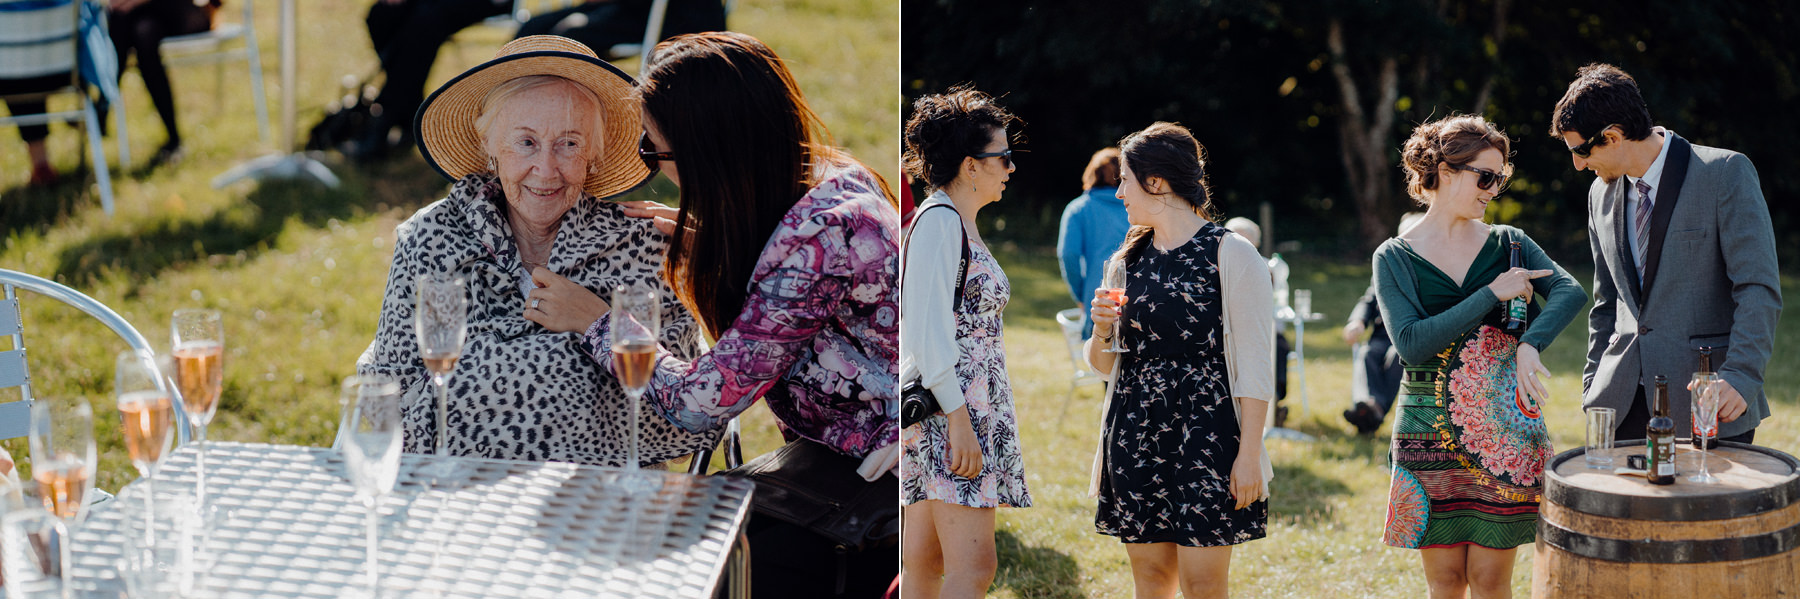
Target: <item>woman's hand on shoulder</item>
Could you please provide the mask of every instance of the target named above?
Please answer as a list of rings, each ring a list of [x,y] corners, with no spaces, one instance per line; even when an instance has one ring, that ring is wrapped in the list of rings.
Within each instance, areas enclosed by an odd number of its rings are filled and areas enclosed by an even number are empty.
[[[539,266],[532,270],[533,283],[538,287],[530,292],[527,298],[523,317],[553,332],[585,332],[593,323],[610,310],[610,306],[596,294],[567,278]]]
[[[673,235],[675,225],[679,210],[653,201],[619,202],[625,214],[631,217],[652,219],[653,226],[665,235]]]

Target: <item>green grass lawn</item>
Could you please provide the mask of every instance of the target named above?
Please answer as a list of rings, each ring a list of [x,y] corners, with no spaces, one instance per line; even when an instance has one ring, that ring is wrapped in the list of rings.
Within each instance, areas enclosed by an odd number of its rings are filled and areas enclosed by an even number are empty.
[[[223,311],[228,345],[224,395],[210,440],[328,445],[337,419],[337,386],[373,336],[397,223],[444,194],[449,186],[415,155],[378,166],[332,165],[344,184],[336,190],[289,182],[243,183],[215,191],[208,181],[233,165],[272,149],[259,140],[243,64],[225,66],[221,83],[212,67],[176,67],[172,72],[188,155],[180,165],[146,172],[142,165],[165,137],[135,71],[123,80],[134,163],[114,174],[117,214],[107,218],[85,172],[71,174],[81,162],[80,134],[54,126],[50,140],[54,163],[67,182],[49,189],[24,189],[28,164],[23,146],[10,130],[0,131],[0,267],[57,279],[115,308],[163,350],[172,309],[205,306]],[[739,3],[729,19],[730,28],[760,37],[786,59],[810,103],[841,144],[893,182],[898,172],[898,10],[895,2],[878,0],[760,0]],[[34,390],[39,397],[83,396],[94,405],[102,456],[98,486],[112,491],[136,477],[124,456],[111,394],[114,356],[125,344],[89,318],[47,299],[25,294],[26,345],[30,350]],[[372,0],[306,0],[299,3],[298,120],[301,134],[322,116],[326,102],[342,93],[341,78],[369,74],[376,65],[362,21]],[[507,38],[499,30],[478,28],[463,32],[441,53],[432,75],[432,87],[491,56]],[[272,111],[279,113],[276,3],[259,1],[256,20]],[[780,444],[766,409],[756,408],[745,417],[747,450],[757,454]],[[672,201],[675,189],[661,179],[638,197]],[[23,438],[0,443],[22,462],[27,454]],[[238,5],[232,3],[220,18],[236,19]],[[635,74],[635,58],[620,65]],[[18,392],[6,390],[0,400],[12,400]]]
[[[1268,538],[1240,546],[1234,551],[1231,580],[1234,597],[1424,597],[1426,592],[1416,551],[1385,547],[1379,541],[1386,507],[1388,426],[1372,437],[1359,437],[1339,414],[1349,403],[1352,354],[1339,335],[1343,320],[1369,283],[1368,266],[1293,259],[1292,287],[1313,289],[1315,311],[1327,317],[1305,333],[1306,401],[1302,403],[1299,378],[1290,370],[1288,426],[1318,438],[1311,444],[1272,440],[1268,444],[1275,466]],[[1010,246],[999,252],[1014,292],[1007,309],[1007,360],[1019,416],[1028,481],[1036,506],[999,511],[998,535],[1001,566],[993,594],[1000,597],[1130,597],[1131,578],[1124,550],[1114,538],[1093,533],[1094,501],[1085,495],[1099,425],[1100,387],[1087,385],[1069,394],[1070,361],[1053,314],[1074,305],[1059,277],[1053,250]],[[1580,381],[1585,342],[1585,311],[1542,355],[1553,376],[1545,415],[1558,452],[1581,444]],[[1757,443],[1792,453],[1800,449],[1800,397],[1800,363],[1789,344],[1781,344],[1769,369],[1768,389],[1777,414],[1759,428]],[[1530,596],[1530,546],[1521,548],[1514,574],[1515,597]],[[1800,334],[1800,326],[1791,318],[1782,323],[1779,338]],[[1800,290],[1800,281],[1783,281],[1787,298]],[[1587,287],[1589,275],[1576,273]]]

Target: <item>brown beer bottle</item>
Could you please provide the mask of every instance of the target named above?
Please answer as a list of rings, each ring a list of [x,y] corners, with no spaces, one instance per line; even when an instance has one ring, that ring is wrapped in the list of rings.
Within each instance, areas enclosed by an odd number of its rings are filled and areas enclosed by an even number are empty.
[[[1695,449],[1713,449],[1718,446],[1717,433],[1717,423],[1716,418],[1713,424],[1712,435],[1703,435],[1700,425],[1700,420],[1697,414],[1693,417],[1694,427],[1691,441]],[[1711,365],[1712,347],[1701,347],[1699,351],[1699,369],[1695,375],[1710,375],[1716,382],[1717,376]]]
[[[1646,477],[1651,484],[1665,485],[1675,483],[1674,447],[1675,441],[1675,427],[1673,419],[1669,415],[1669,405],[1666,376],[1658,374],[1655,378],[1655,390],[1652,417],[1648,422],[1646,432]]]
[[[1529,294],[1525,297],[1513,298],[1506,303],[1506,317],[1504,322],[1503,329],[1506,333],[1516,336],[1522,335],[1526,329],[1527,308],[1529,301]],[[1521,244],[1515,241],[1510,243],[1510,268],[1524,268]]]

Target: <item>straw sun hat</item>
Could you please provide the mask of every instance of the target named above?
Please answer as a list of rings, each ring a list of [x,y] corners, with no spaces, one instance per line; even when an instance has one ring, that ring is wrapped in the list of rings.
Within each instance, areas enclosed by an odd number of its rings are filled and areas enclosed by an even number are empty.
[[[626,193],[646,183],[654,174],[639,157],[639,141],[643,131],[639,103],[635,97],[635,81],[619,69],[597,57],[586,45],[560,36],[540,35],[516,39],[503,46],[493,59],[464,72],[431,94],[420,107],[415,127],[421,153],[432,167],[454,182],[469,174],[487,171],[489,161],[475,123],[488,92],[504,82],[521,77],[537,75],[556,75],[592,90],[599,98],[602,124],[601,157],[588,173],[583,186],[587,193],[602,199]]]

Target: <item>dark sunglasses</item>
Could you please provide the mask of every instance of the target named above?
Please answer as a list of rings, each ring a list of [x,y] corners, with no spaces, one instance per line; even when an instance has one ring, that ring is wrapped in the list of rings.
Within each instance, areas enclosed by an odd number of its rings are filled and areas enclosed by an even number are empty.
[[[1476,183],[1478,188],[1485,191],[1492,190],[1495,194],[1499,194],[1506,189],[1510,176],[1472,166],[1451,164],[1452,169],[1476,173],[1480,176]]]
[[[640,139],[639,157],[644,161],[647,168],[653,172],[660,171],[660,161],[674,161],[676,157],[675,152],[664,152],[658,151],[646,133]]]
[[[1012,156],[1015,150],[1009,149],[998,152],[990,152],[974,154],[971,155],[972,158],[981,159],[996,157],[1002,157],[1009,164],[1014,164]]]
[[[1576,156],[1584,159],[1589,158],[1593,149],[1599,145],[1603,145],[1604,139],[1604,132],[1614,125],[1608,125],[1593,135],[1588,137],[1587,141],[1577,146],[1569,148],[1569,151]]]

